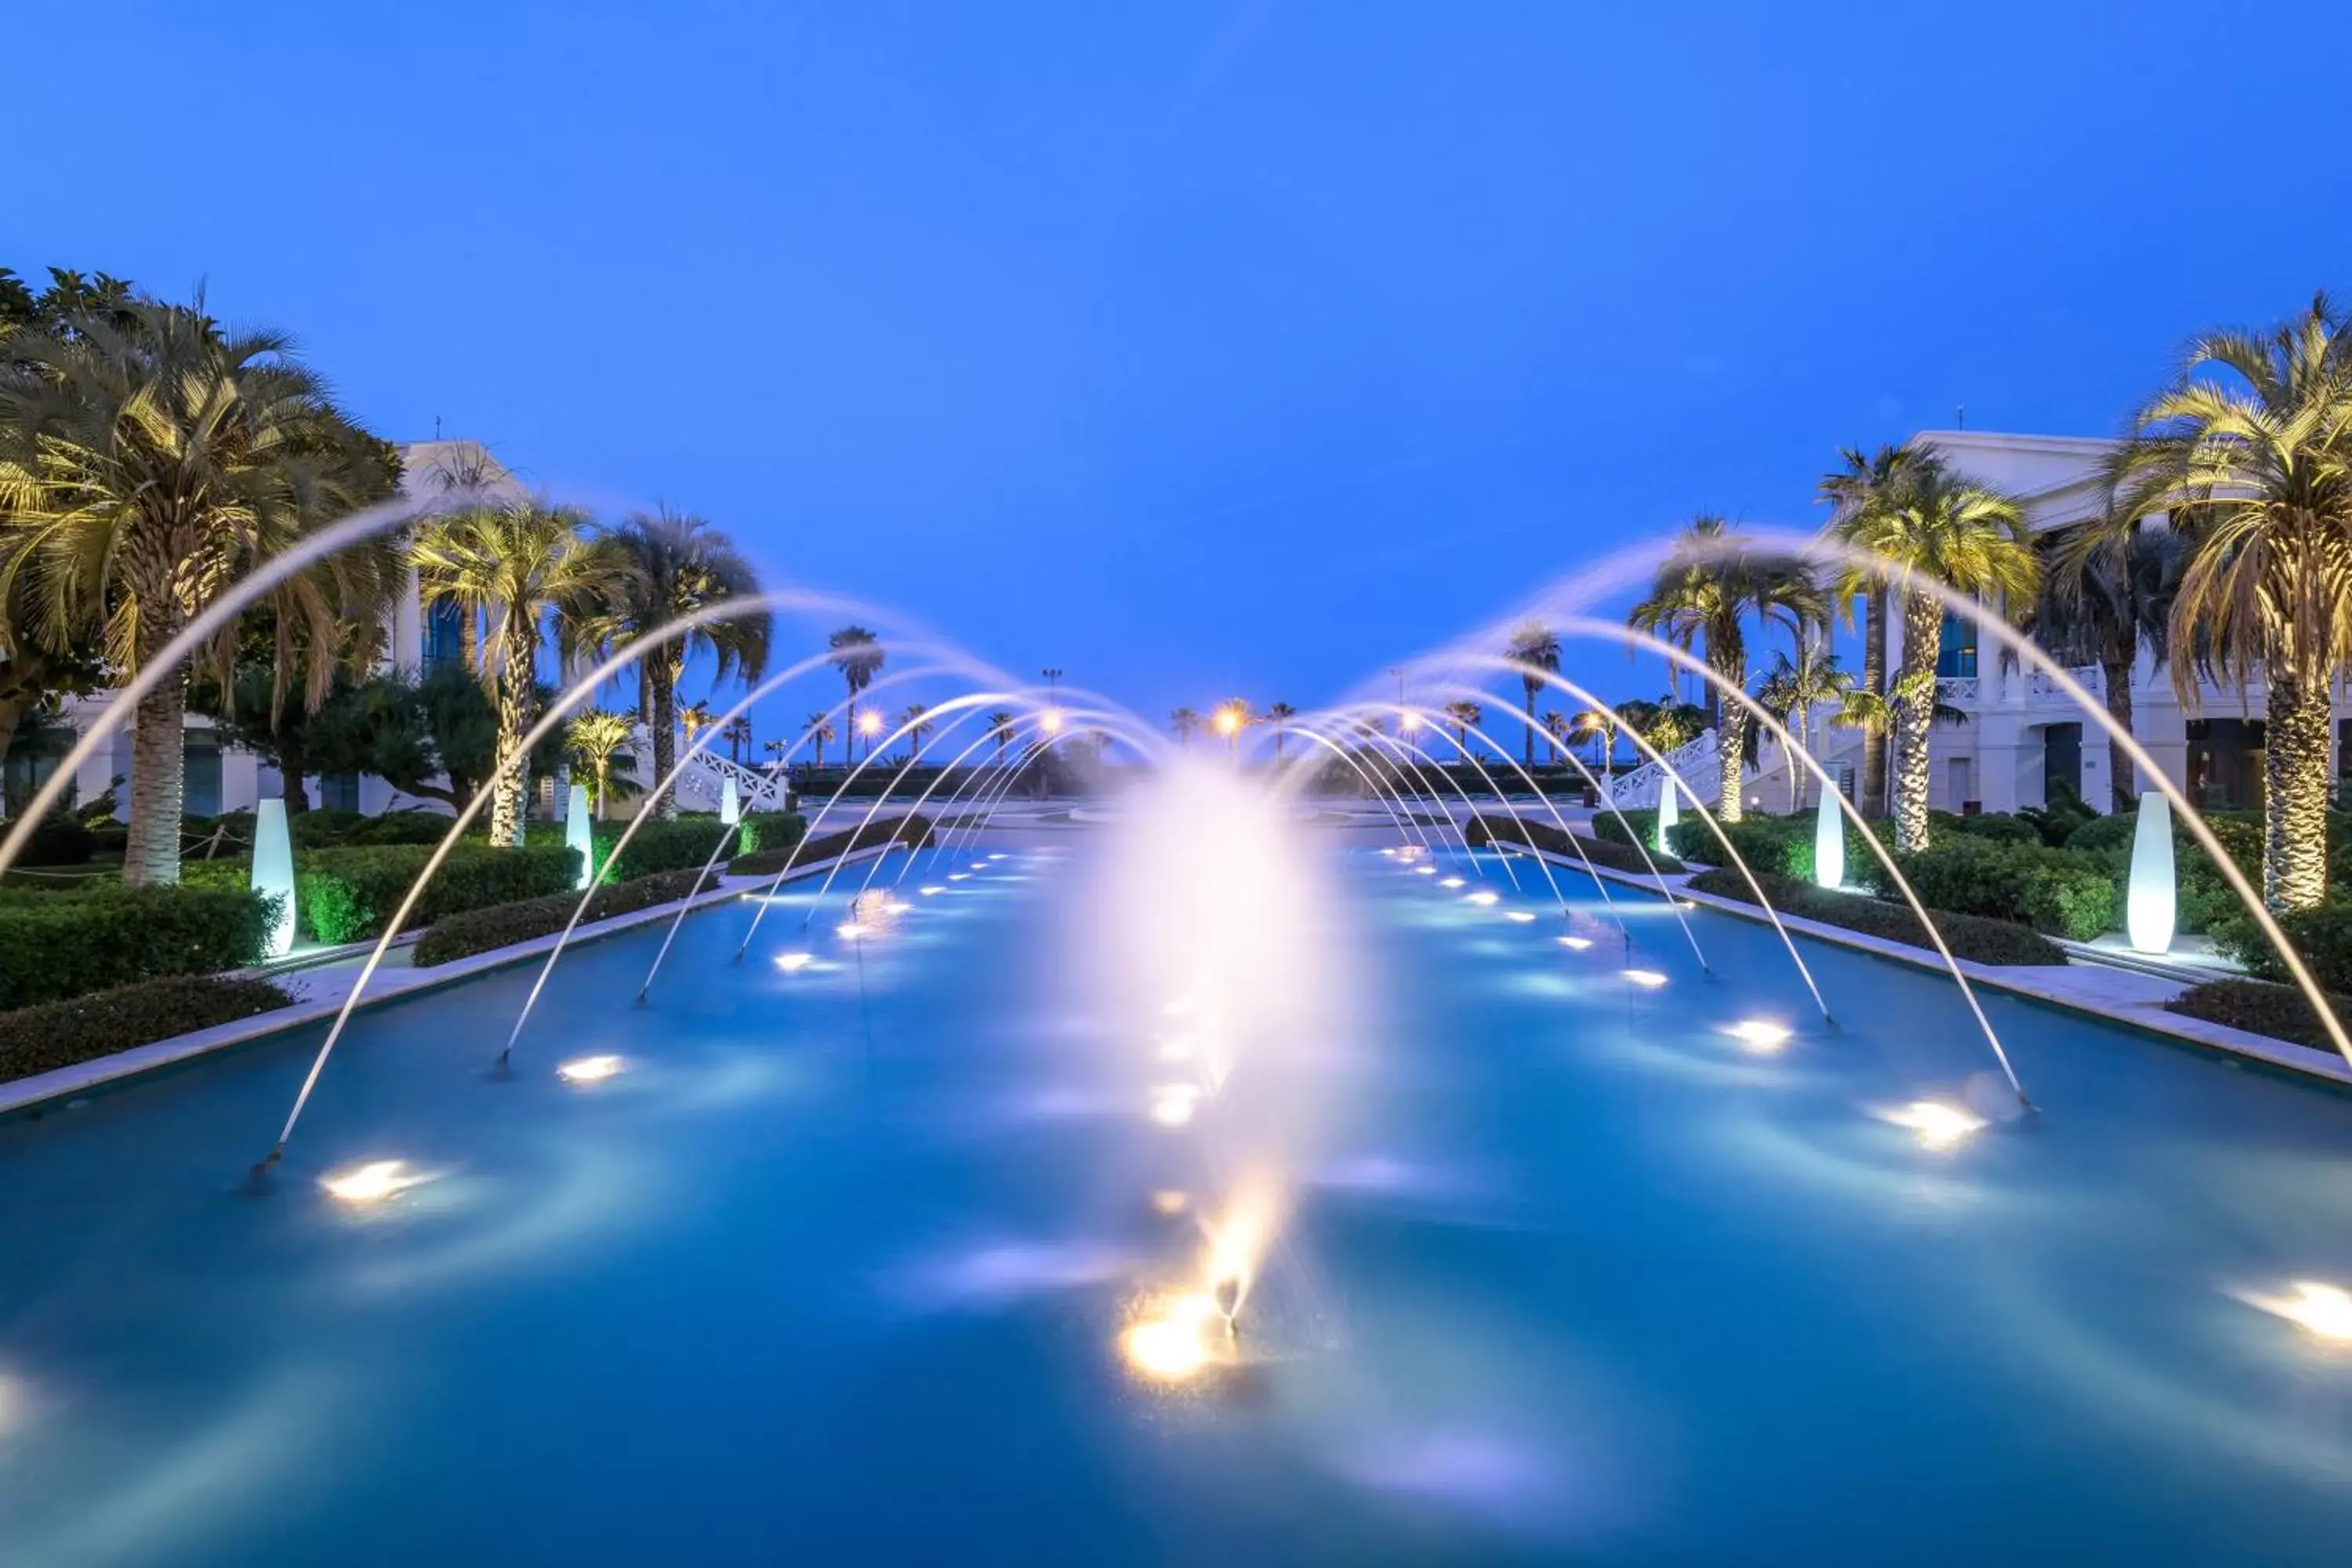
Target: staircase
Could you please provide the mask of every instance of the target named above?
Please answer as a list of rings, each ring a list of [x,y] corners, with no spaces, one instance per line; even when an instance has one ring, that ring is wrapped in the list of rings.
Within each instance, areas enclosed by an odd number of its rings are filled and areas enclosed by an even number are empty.
[[[1722,763],[1717,730],[1709,729],[1681,747],[1664,755],[1698,805],[1712,805],[1718,800],[1722,785]],[[1651,762],[1618,776],[1611,784],[1611,798],[1621,807],[1654,807],[1660,800],[1668,773],[1657,762]]]

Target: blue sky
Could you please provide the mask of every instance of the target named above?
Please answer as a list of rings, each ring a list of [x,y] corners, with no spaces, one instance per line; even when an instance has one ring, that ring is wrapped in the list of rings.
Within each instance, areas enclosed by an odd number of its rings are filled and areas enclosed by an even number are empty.
[[[1305,707],[1515,601],[1536,582],[1701,511],[1801,523],[1835,447],[1948,426],[2107,434],[2200,325],[2276,319],[2344,276],[2352,237],[2340,100],[2263,66],[2336,34],[2333,7],[2283,4],[1676,5],[964,5],[265,4],[110,5],[101,98],[73,59],[12,83],[12,119],[34,128],[46,183],[0,226],[0,261],[107,268],[168,294],[206,281],[216,311],[291,329],[362,418],[389,437],[478,436],[534,481],[615,511],[658,500],[710,516],[779,576],[898,605],[1019,673],[1052,663],[1154,715],[1234,693]],[[1609,691],[1654,695],[1658,667],[1587,650],[1571,661]]]

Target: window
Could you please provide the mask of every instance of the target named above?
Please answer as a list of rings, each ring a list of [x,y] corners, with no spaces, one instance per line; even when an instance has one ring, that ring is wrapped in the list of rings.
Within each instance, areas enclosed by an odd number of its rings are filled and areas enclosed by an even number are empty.
[[[420,657],[423,668],[428,671],[446,664],[457,664],[462,657],[461,630],[462,616],[458,605],[446,599],[426,604],[422,627]]]
[[[1978,673],[1978,628],[1974,619],[1946,611],[1943,622],[1937,673],[1939,678],[1975,678]]]
[[[320,805],[327,809],[351,811],[359,811],[360,776],[355,773],[321,775],[320,781]]]

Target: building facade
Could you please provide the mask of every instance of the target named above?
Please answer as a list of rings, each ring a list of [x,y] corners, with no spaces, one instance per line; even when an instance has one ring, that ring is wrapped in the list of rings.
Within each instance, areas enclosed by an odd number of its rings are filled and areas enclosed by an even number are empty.
[[[1937,679],[1938,701],[1960,716],[1936,722],[1931,743],[1930,806],[1958,813],[2002,812],[2047,805],[2063,787],[2104,813],[2114,795],[2106,732],[2044,674],[2021,668],[1964,616],[1945,617]],[[2202,806],[2259,808],[2263,803],[2264,691],[2258,679],[2246,691],[2206,682],[2186,708],[2174,689],[2168,667],[2144,647],[2131,675],[2133,732],[2165,773]],[[1927,431],[1913,440],[1937,452],[1956,474],[2018,500],[2035,535],[2047,537],[2101,517],[2107,495],[2100,467],[2116,444],[2104,439],[1958,431]],[[1850,792],[1862,752],[1859,732],[1832,728],[1813,750]],[[1770,747],[1748,792],[1769,810],[1787,803],[1787,760]],[[2351,710],[2339,700],[2336,716],[2336,768],[2352,759]],[[2105,698],[2103,671],[2094,665],[2069,671],[2103,705]],[[1891,616],[1888,668],[1900,667],[1902,626]],[[2150,786],[2137,772],[2125,787],[2133,794]]]

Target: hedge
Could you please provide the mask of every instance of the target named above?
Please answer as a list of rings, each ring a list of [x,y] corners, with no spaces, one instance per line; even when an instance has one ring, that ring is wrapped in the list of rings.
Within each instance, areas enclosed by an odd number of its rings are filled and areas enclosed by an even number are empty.
[[[2301,991],[2294,986],[2235,979],[2202,983],[2164,1005],[2168,1011],[2223,1025],[2336,1055],[2336,1047]],[[2352,997],[2331,993],[2328,1000],[2341,1020],[2352,1021]]]
[[[2039,843],[2005,843],[1955,833],[1934,840],[1927,850],[1896,857],[1897,865],[1922,902],[1933,909],[1992,919],[2021,921],[2040,931],[2086,942],[2116,928],[2119,897],[2117,866],[2108,858],[2045,847]],[[1892,876],[1874,858],[1855,869],[1855,879],[1885,900],[1900,897]]]
[[[2184,821],[2176,815],[2173,826],[2178,885],[2177,928],[2183,932],[2212,932],[2221,941],[2220,927],[2249,921],[2241,903]],[[2214,809],[2201,815],[2235,864],[2256,888],[2260,888],[2264,831],[2261,812]],[[2066,841],[2066,849],[2110,855],[2120,874],[2126,865],[2138,824],[2136,810],[2098,817],[2074,829]],[[2338,854],[2352,856],[2352,835],[2330,832],[2329,880],[2333,882],[2352,878],[2352,863],[2339,862]]]
[[[71,893],[13,896],[0,902],[0,1008],[15,1008],[80,996],[157,976],[211,973],[251,965],[260,961],[274,917],[275,900],[241,890],[184,886],[122,887],[119,883]]]
[[[1474,814],[1464,832],[1474,849],[1495,840],[1516,843],[1530,843],[1538,849],[1575,859],[1579,847],[1593,865],[1641,876],[1648,876],[1654,864],[1658,873],[1679,875],[1688,868],[1675,857],[1653,851],[1646,863],[1639,850],[1622,839],[1607,841],[1561,833],[1557,826],[1546,822],[1524,820],[1517,816]]]
[[[315,850],[296,854],[298,927],[303,936],[330,945],[377,938],[435,850],[429,846],[380,846]],[[535,844],[504,849],[469,839],[454,846],[405,922],[409,929],[430,924],[452,914],[572,889],[578,883],[576,853],[560,845]],[[250,879],[250,862],[242,859],[186,863],[183,868],[184,883],[241,888]]]
[[[777,848],[788,849],[805,835],[807,823],[803,816],[795,811],[751,812],[741,818],[740,854],[752,854]]]
[[[581,902],[577,892],[565,892],[461,912],[436,922],[421,937],[411,953],[414,967],[431,967],[485,952],[562,931]],[[581,921],[584,923],[677,900],[698,890],[698,868],[662,872],[626,881],[599,885]]]
[[[680,818],[643,822],[615,861],[613,858],[613,847],[622,835],[623,825],[614,824],[595,835],[599,880],[609,883],[630,881],[659,872],[699,868],[710,861],[721,840],[735,836],[712,818]],[[721,851],[718,859],[726,860],[728,852]]]
[[[2277,921],[2320,985],[2330,992],[2352,992],[2352,905],[2338,895],[2316,908],[2278,913]],[[2210,927],[2216,949],[2241,963],[2252,976],[2282,984],[2292,978],[2279,954],[2242,906],[2235,906],[2228,916],[2215,919]]]
[[[69,811],[53,808],[34,826],[15,864],[27,868],[47,868],[83,865],[89,861],[98,846],[97,836]]]
[[[1773,908],[1782,914],[1814,921],[1882,939],[1932,951],[1933,943],[1907,906],[1873,898],[1830,890],[1788,878],[1759,874],[1758,879]],[[2063,965],[2065,953],[2039,933],[2014,922],[1930,909],[1937,928],[1956,957],[1990,965]],[[1688,885],[1692,889],[1752,904],[1756,898],[1736,868],[1719,868],[1697,874]]]
[[[795,856],[793,844],[738,855],[726,868],[730,875],[774,876],[790,866],[813,866],[862,847],[896,843],[921,848],[933,841],[933,821],[929,817],[911,814],[894,820],[878,820],[807,840]]]
[[[293,998],[268,981],[201,975],[173,975],[110,988],[85,996],[0,1013],[0,1082],[71,1066],[199,1029],[291,1005]]]

